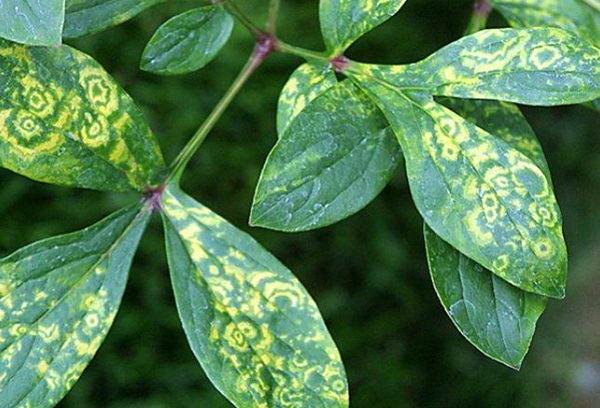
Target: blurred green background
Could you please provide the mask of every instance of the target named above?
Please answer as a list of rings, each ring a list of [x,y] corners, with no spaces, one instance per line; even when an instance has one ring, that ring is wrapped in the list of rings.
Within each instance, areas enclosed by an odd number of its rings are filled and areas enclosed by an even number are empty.
[[[254,187],[265,157],[276,140],[275,115],[278,92],[300,60],[290,56],[272,55],[250,81],[192,161],[183,182],[186,191],[251,234],[292,269],[316,299],[344,358],[351,386],[352,408],[591,407],[600,405],[600,121],[598,115],[583,107],[523,108],[545,148],[563,214],[570,259],[568,294],[565,301],[551,301],[541,320],[529,354],[520,373],[485,358],[456,331],[435,296],[428,275],[419,216],[411,201],[403,169],[380,196],[362,212],[327,229],[301,234],[286,234],[250,228],[246,225]],[[141,244],[120,313],[102,348],[60,408],[137,408],[230,407],[226,400],[212,388],[189,349],[178,319],[169,283],[160,222],[155,218]],[[230,43],[218,59],[198,73],[175,77],[158,77],[138,70],[139,55],[155,29],[166,19],[200,2],[170,1],[125,24],[95,36],[68,42],[96,57],[142,107],[163,148],[167,160],[171,161],[228,87],[252,49],[252,41],[242,27],[237,27]],[[0,256],[33,241],[85,227],[137,198],[128,195],[80,191],[39,184],[0,169]],[[353,59],[372,62],[397,63],[416,61],[461,36],[470,17],[471,0],[410,0],[396,17],[355,44],[347,54]],[[317,1],[283,0],[279,34],[285,41],[317,50],[322,49],[318,26]],[[242,4],[257,20],[264,17],[268,0],[242,0]],[[506,25],[496,14],[489,23],[493,27]]]

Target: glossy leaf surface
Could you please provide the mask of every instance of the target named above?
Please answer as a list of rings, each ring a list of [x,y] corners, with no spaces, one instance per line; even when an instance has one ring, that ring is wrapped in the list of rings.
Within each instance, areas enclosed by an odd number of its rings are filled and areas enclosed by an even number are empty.
[[[534,28],[525,30],[507,29],[485,30],[463,38],[443,48],[421,62],[403,66],[359,65],[365,72],[397,87],[439,95],[478,99],[493,99],[532,105],[559,105],[581,103],[600,97],[600,50],[571,32],[553,28]]]
[[[65,23],[63,37],[68,38],[75,38],[96,33],[120,24],[134,17],[149,8],[167,0],[66,0],[66,8]]]
[[[600,40],[600,29],[594,21],[594,14],[597,14],[593,7],[584,3],[582,0],[489,0],[490,4],[504,16],[511,26],[517,28],[540,27],[554,27],[561,28],[572,31],[597,44]]]
[[[332,69],[330,64],[322,63],[306,63],[299,66],[290,77],[281,92],[278,103],[277,120],[277,126],[278,136],[281,137],[287,128],[299,113],[315,99],[337,83],[336,76]]]
[[[213,6],[209,6],[191,10],[174,17],[161,26],[153,36],[144,51],[140,67],[144,70],[160,74],[181,74],[191,72],[203,67],[211,61],[219,52],[229,39],[233,28],[233,17],[221,7]]]
[[[376,197],[389,181],[397,166],[400,153],[398,144],[388,123],[377,107],[366,94],[348,80],[336,85],[314,101],[298,115],[272,150],[265,164],[256,191],[251,214],[251,224],[286,231],[302,231],[326,226],[345,218],[360,210]]]
[[[187,337],[196,356],[212,383],[238,408],[271,407],[295,407],[332,408],[348,406],[347,380],[339,354],[311,297],[289,270],[251,238],[208,209],[180,191],[178,187],[171,184],[163,194],[164,223],[166,232],[168,260],[178,309]]]
[[[16,42],[24,44],[43,46],[58,45],[61,43],[61,37],[65,13],[65,0],[47,0],[39,1],[17,0],[4,0],[0,2],[0,38],[4,38]]]
[[[68,46],[46,48],[22,46],[2,41],[0,45],[0,88],[2,92],[0,99],[0,165],[35,180],[68,186],[117,191],[144,190],[147,185],[156,185],[160,180],[164,167],[160,149],[140,110],[122,88],[90,57]]]
[[[544,310],[547,298],[523,291],[513,286],[462,254],[436,235],[429,227],[425,226],[424,231],[428,260],[431,276],[436,292],[449,316],[460,332],[476,347],[487,356],[514,368],[519,368],[528,350],[535,330],[536,322]]]
[[[365,79],[361,82],[376,100],[395,130],[404,154],[411,193],[418,209],[428,225],[443,239],[461,252],[521,289],[552,297],[564,297],[567,265],[566,249],[563,237],[560,212],[549,180],[541,168],[527,156],[503,140],[468,122],[450,110],[436,103],[431,96],[406,92]]]
[[[320,8],[319,10],[322,34],[328,49],[338,54],[342,53],[356,40],[369,31],[383,23],[393,16],[404,4],[407,0],[320,0]]]
[[[23,407],[50,408],[57,404],[75,383],[102,343],[117,313],[134,253],[149,216],[149,210],[136,205],[115,213],[93,226],[81,231],[41,241],[24,248],[0,261],[0,393],[0,407]]]

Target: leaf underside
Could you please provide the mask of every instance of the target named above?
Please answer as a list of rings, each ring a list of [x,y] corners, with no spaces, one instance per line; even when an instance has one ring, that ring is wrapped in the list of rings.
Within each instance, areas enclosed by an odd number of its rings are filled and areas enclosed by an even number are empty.
[[[12,41],[24,44],[42,46],[60,45],[61,41],[61,36],[65,12],[64,0],[49,0],[39,1],[17,0],[4,0],[0,2],[0,37]]]
[[[136,190],[141,191],[160,182],[165,168],[159,146],[139,109],[123,89],[90,57],[68,46],[44,48],[23,46],[4,41],[0,41],[0,139],[0,166],[4,167],[35,180],[67,186],[119,191]]]
[[[286,231],[302,231],[330,225],[359,211],[376,197],[389,181],[397,167],[400,154],[398,144],[389,125],[379,110],[366,94],[356,87],[351,81],[347,80],[333,86],[298,114],[271,152],[266,162],[257,187],[251,214],[251,224]]]
[[[115,213],[93,226],[78,232],[41,241],[24,248],[0,261],[0,383],[0,406],[13,408],[49,408],[58,403],[75,383],[102,343],[117,313],[134,253],[149,216],[149,211],[138,204]]]
[[[347,381],[339,353],[326,328],[314,301],[290,271],[252,239],[172,185],[163,194],[164,223],[166,234],[168,259],[179,314],[192,349],[207,375],[216,388],[238,408],[298,406],[302,407],[323,408],[348,407]]]

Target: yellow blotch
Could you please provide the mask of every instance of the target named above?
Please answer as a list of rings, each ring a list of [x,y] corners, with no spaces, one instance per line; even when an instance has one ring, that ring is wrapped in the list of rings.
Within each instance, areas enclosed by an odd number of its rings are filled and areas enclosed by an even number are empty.
[[[537,257],[541,259],[551,259],[554,254],[554,249],[551,242],[549,238],[541,238],[535,241],[532,247],[534,252]]]
[[[464,223],[469,233],[474,239],[474,241],[479,243],[481,245],[489,245],[494,242],[494,238],[490,230],[484,227],[481,222],[481,217],[483,210],[480,208],[476,208],[475,210],[469,211],[464,219]]]

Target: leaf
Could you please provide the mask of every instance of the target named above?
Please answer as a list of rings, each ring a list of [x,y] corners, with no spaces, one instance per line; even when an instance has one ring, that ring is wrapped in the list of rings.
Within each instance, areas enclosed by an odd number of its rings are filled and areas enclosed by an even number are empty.
[[[435,102],[430,96],[388,87],[364,78],[362,84],[375,99],[393,127],[404,154],[411,193],[418,209],[428,225],[444,240],[467,256],[519,288],[542,295],[564,298],[567,266],[567,258],[560,213],[550,182],[540,167],[520,151],[501,139],[472,124]]]
[[[205,66],[219,53],[230,37],[233,27],[233,17],[221,7],[213,6],[207,6],[190,10],[169,20],[158,29],[149,42],[144,51],[140,65],[143,70],[160,74],[180,74],[192,72]]]
[[[369,31],[383,23],[396,14],[407,0],[320,0],[320,7],[319,9],[321,28],[327,49],[333,52],[333,54],[341,54],[356,40]]]
[[[251,224],[286,231],[303,231],[330,225],[359,211],[376,197],[390,180],[398,164],[399,146],[387,121],[369,97],[348,80],[334,86],[314,101],[298,115],[270,153],[262,172],[256,191],[251,214]]]
[[[594,20],[594,14],[597,12],[590,6],[578,0],[490,0],[490,4],[503,15],[510,25],[516,28],[543,27],[557,27],[577,33],[588,40],[597,44],[600,42],[600,34],[599,29]]]
[[[100,32],[127,21],[149,8],[167,0],[66,0],[66,9],[65,24],[63,38],[76,38]]]
[[[600,50],[571,32],[552,28],[534,28],[525,30],[506,29],[485,30],[463,38],[443,48],[423,61],[405,66],[358,65],[365,73],[396,87],[441,96],[480,99],[493,99],[532,105],[559,105],[581,103],[600,97]]]
[[[430,273],[436,292],[446,311],[460,332],[477,348],[487,356],[518,370],[528,350],[535,330],[536,323],[545,308],[547,298],[523,291],[509,284],[459,252],[440,238],[426,225],[424,231]]]
[[[331,64],[323,63],[306,63],[299,66],[290,77],[282,90],[279,98],[277,116],[277,125],[278,137],[282,136],[287,128],[299,113],[314,100],[337,83],[337,79],[331,67]]]
[[[0,406],[50,408],[57,404],[76,382],[100,346],[113,322],[122,297],[133,256],[150,214],[146,207],[135,205],[113,214],[95,225],[81,231],[37,242],[18,251],[0,261],[0,357],[3,362],[0,366]]]
[[[216,388],[238,408],[295,406],[317,408],[348,407],[347,381],[339,353],[313,300],[291,272],[250,237],[179,190],[178,186],[170,185],[163,194],[164,223],[166,232],[168,260],[179,314],[192,349],[207,375]]]
[[[4,0],[0,2],[0,38],[4,38],[12,41],[25,44],[42,46],[59,45],[61,42],[61,37],[65,15],[65,0],[47,0],[34,2],[26,0]]]
[[[165,169],[160,149],[140,110],[122,88],[90,57],[68,46],[48,48],[28,47],[0,41],[0,144],[0,166],[4,167],[35,180],[62,185],[104,190],[126,191],[135,189],[142,191],[147,187],[159,184]]]

